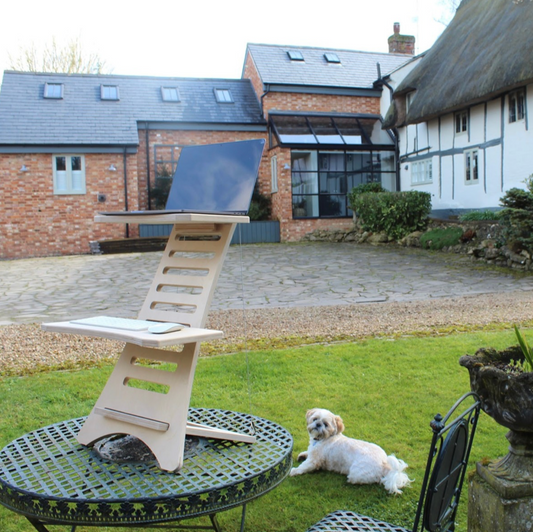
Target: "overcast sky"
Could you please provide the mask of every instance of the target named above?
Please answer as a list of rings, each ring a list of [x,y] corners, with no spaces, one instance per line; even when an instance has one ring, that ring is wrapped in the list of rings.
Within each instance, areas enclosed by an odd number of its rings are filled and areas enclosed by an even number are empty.
[[[416,36],[416,53],[426,51],[443,31],[444,25],[436,21],[444,15],[442,0],[270,0],[266,2],[249,0],[152,0],[145,2],[118,0],[57,0],[53,2],[18,0],[4,5],[0,25],[0,72],[10,68],[9,56],[18,57],[21,50],[35,44],[37,50],[54,38],[60,45],[76,38],[80,39],[84,51],[97,53],[113,74],[216,78],[240,78],[247,43],[294,45],[379,52],[388,52],[387,39],[392,34],[394,21],[401,24],[401,33]]]

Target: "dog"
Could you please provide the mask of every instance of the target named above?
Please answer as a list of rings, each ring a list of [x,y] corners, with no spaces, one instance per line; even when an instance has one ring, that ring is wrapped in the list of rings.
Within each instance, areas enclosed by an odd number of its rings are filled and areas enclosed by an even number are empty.
[[[381,483],[389,493],[394,494],[402,493],[401,488],[408,486],[412,482],[404,471],[408,466],[404,461],[398,459],[393,455],[387,456],[384,450],[375,444],[346,437],[342,433],[345,428],[341,417],[325,409],[315,408],[307,411],[306,417],[307,427],[310,437],[310,443],[307,451],[299,454],[298,460],[305,460],[296,468],[292,468],[289,476],[296,476],[318,470],[323,470],[335,472],[347,475],[348,482],[355,484],[362,484]]]

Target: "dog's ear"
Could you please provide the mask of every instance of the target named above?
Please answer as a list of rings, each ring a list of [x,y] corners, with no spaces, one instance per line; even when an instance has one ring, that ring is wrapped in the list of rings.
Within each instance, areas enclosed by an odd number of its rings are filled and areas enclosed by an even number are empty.
[[[335,415],[335,421],[337,429],[337,434],[339,434],[343,432],[345,428],[341,417],[337,415],[336,417]]]
[[[313,416],[317,409],[315,408],[311,409],[309,409],[306,414],[306,420],[309,421],[309,419]]]

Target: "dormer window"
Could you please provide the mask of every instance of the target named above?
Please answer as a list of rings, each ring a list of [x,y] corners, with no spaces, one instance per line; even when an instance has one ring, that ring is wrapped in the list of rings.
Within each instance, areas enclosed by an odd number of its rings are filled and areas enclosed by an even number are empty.
[[[180,96],[179,91],[177,87],[161,87],[161,92],[163,101],[170,102],[180,102]]]
[[[101,85],[101,99],[104,100],[119,100],[119,89],[117,85]]]
[[[303,62],[304,61],[304,57],[302,53],[300,51],[292,50],[288,50],[287,53],[291,61],[299,61]]]
[[[215,88],[214,91],[217,102],[222,103],[233,103],[233,99],[231,93],[229,89],[225,89]]]
[[[329,63],[340,64],[341,62],[337,54],[330,52],[326,53],[324,55],[325,60]]]
[[[55,99],[63,99],[63,83],[45,83],[44,92],[44,98]]]

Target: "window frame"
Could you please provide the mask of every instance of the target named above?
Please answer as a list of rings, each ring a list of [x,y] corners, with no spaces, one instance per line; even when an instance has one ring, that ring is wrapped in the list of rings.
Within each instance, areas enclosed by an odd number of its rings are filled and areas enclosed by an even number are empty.
[[[464,151],[464,179],[466,185],[472,185],[476,184],[480,182],[479,175],[479,160],[480,160],[478,148],[472,148]],[[475,162],[474,166],[471,164],[472,158]]]
[[[273,155],[271,159],[271,193],[277,193],[278,191],[278,174],[277,159],[277,155]]]
[[[54,195],[81,195],[86,194],[86,174],[85,159],[84,155],[78,154],[52,154],[53,180],[53,191]],[[81,185],[75,188],[72,173],[72,158],[80,158]],[[66,188],[59,187],[59,177],[57,167],[57,158],[65,158],[65,173]]]
[[[325,54],[324,52],[324,57],[327,63],[334,64],[339,64],[342,62],[341,61],[339,57],[336,53],[332,52],[326,52]]]
[[[100,87],[100,94],[101,100],[110,101],[116,101],[120,100],[119,86],[117,85],[105,84],[101,84]],[[114,97],[107,93],[109,89],[114,89]]]
[[[454,117],[455,131],[455,135],[462,135],[468,133],[469,123],[469,116],[468,111],[464,110],[466,111],[462,111],[455,113]]]
[[[225,104],[234,103],[233,97],[231,92],[230,89],[226,88],[214,88],[214,94],[217,102]],[[223,97],[221,96],[224,95]]]
[[[433,184],[433,157],[417,160],[410,163],[411,169],[410,178],[411,176],[411,186],[415,186],[429,184]],[[414,179],[415,175],[418,176],[422,175],[425,179]]]
[[[43,97],[46,99],[63,99],[64,91],[64,84],[62,83],[50,82],[45,82]],[[56,95],[52,88],[59,87],[59,95]]]
[[[525,89],[520,89],[509,93],[508,98],[508,104],[509,116],[508,117],[509,123],[515,123],[520,121],[525,120],[526,114],[526,96]]]
[[[178,103],[181,101],[180,92],[178,87],[175,87],[161,86],[161,95],[162,99],[164,102],[173,103]],[[176,98],[170,97],[166,97],[170,95],[171,94],[175,94]]]
[[[301,51],[297,50],[289,50],[288,49],[287,54],[291,62],[293,61],[296,62],[305,62],[305,59]]]

